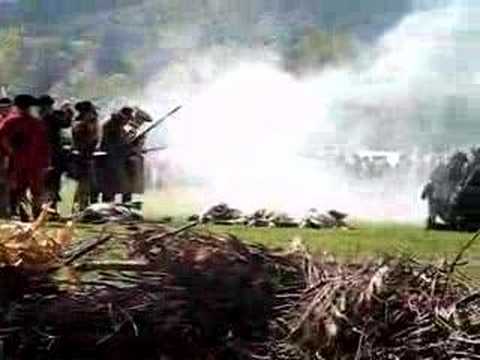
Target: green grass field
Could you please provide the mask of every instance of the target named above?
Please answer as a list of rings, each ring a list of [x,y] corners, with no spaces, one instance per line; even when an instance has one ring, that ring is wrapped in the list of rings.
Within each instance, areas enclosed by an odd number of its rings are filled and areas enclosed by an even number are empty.
[[[247,228],[239,226],[206,226],[209,231],[231,234],[250,242],[261,244],[274,248],[287,246],[292,239],[300,238],[314,254],[320,255],[326,253],[334,256],[338,261],[360,262],[386,255],[404,255],[413,256],[419,260],[431,262],[440,262],[444,260],[451,260],[457,255],[463,244],[472,238],[473,234],[448,231],[427,231],[418,225],[372,222],[370,223],[359,223],[356,230],[331,230]],[[480,280],[480,239],[469,248],[464,257],[468,264],[465,269],[468,273],[474,276],[476,280]]]
[[[274,247],[284,247],[294,238],[299,237],[306,243],[310,250],[316,253],[329,252],[340,258],[350,260],[358,260],[387,253],[392,254],[404,253],[428,260],[433,260],[449,258],[455,256],[463,244],[473,236],[473,234],[448,231],[426,231],[422,224],[407,224],[387,222],[360,222],[355,225],[356,230],[317,230],[305,229],[251,228],[240,226],[207,226],[208,230],[224,233],[230,233],[248,241]],[[147,218],[155,219],[166,215],[182,217],[199,211],[195,204],[194,192],[186,189],[170,189],[168,191],[147,194],[145,198],[145,214]],[[473,262],[480,262],[480,240],[467,252]]]
[[[383,222],[358,222],[353,230],[326,230],[263,228],[251,228],[240,226],[202,226],[201,229],[221,233],[229,233],[249,242],[261,244],[271,247],[286,247],[293,238],[300,238],[314,254],[328,253],[334,255],[337,259],[347,261],[361,261],[386,254],[394,255],[405,254],[413,256],[426,261],[439,261],[455,257],[462,245],[471,238],[474,234],[449,231],[427,231],[420,225]],[[146,218],[154,221],[168,215],[175,218],[175,226],[181,223],[181,219],[200,210],[195,204],[195,199],[192,193],[185,189],[170,189],[161,193],[153,192],[145,194],[144,211]],[[466,259],[470,261],[469,268],[480,275],[480,240],[466,252]],[[71,192],[66,189],[64,199],[71,199]],[[81,233],[89,232],[88,227],[79,229]],[[63,204],[64,211],[69,211],[69,207]]]
[[[366,223],[357,224],[357,230],[329,230],[262,228],[248,228],[240,226],[208,226],[208,229],[216,232],[229,233],[256,243],[260,243],[272,247],[284,247],[292,238],[300,238],[314,254],[326,252],[334,254],[342,258],[352,260],[389,253],[389,254],[408,253],[426,259],[432,260],[454,256],[462,245],[471,238],[473,234],[447,231],[426,231],[421,226],[415,225],[388,223]],[[468,251],[471,256],[480,255],[480,241]]]

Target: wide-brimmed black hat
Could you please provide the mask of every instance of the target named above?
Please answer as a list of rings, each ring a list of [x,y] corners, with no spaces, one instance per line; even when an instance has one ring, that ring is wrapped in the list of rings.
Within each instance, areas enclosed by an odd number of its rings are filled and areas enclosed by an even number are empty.
[[[5,98],[0,98],[0,109],[8,108],[12,106],[13,106],[13,100],[7,97],[3,97]]]
[[[39,97],[38,100],[39,106],[52,106],[55,104],[55,100],[49,95],[47,94]]]
[[[134,111],[135,110],[131,107],[123,107],[120,111],[120,113],[121,115],[129,117],[133,115]]]
[[[27,94],[20,94],[22,95],[17,95],[14,99],[14,105],[18,107],[18,108],[25,109],[34,106],[38,106],[38,99],[37,99],[31,95]]]
[[[96,111],[97,109],[95,105],[90,101],[82,101],[75,104],[75,110],[76,110],[81,113],[92,111]]]

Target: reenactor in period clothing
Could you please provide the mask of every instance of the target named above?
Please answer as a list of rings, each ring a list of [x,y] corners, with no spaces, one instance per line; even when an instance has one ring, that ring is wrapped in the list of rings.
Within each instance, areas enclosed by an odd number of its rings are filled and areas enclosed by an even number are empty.
[[[87,207],[90,203],[95,203],[98,197],[95,158],[94,153],[100,141],[100,133],[98,115],[96,108],[91,102],[87,101],[76,103],[75,109],[78,113],[73,122],[72,127],[73,157],[74,167],[74,176],[78,182],[78,186],[74,198],[76,210],[82,210]]]
[[[0,217],[4,218],[8,217],[10,213],[9,206],[9,192],[7,171],[8,159],[5,155],[0,155]],[[12,109],[13,105],[13,101],[9,98],[5,97],[6,98],[0,98],[0,124],[8,116]]]
[[[127,173],[127,162],[131,151],[130,138],[126,127],[133,115],[133,109],[129,108],[124,108],[118,112],[112,114],[110,118],[103,126],[103,135],[101,149],[107,153],[102,170],[102,193],[103,201],[108,202],[113,202],[116,194],[122,194],[122,202],[127,202],[131,201],[131,189],[129,177]]]
[[[103,200],[107,202],[113,202],[116,194],[122,194],[122,203],[129,203],[132,199],[132,194],[140,194],[144,192],[144,150],[145,136],[137,137],[139,130],[144,123],[152,121],[151,117],[140,109],[136,108],[124,107],[119,112],[112,114],[111,118],[104,124],[103,131],[102,150],[107,153],[103,174]]]
[[[61,180],[62,174],[66,171],[67,159],[67,155],[62,147],[62,131],[70,127],[72,122],[73,112],[71,112],[67,106],[62,109],[56,110],[53,107],[55,100],[47,94],[39,98],[40,116],[44,123],[47,129],[47,133],[50,150],[50,166],[46,180],[46,189],[48,193],[52,208],[56,210],[57,204],[60,200]]]
[[[130,139],[130,152],[127,161],[127,174],[130,186],[130,192],[136,194],[143,194],[145,190],[145,161],[144,157],[146,136],[139,136],[139,132],[142,126],[146,123],[152,123],[153,119],[145,112],[136,107],[131,123],[135,124],[134,126],[130,125],[130,131],[129,135]]]
[[[98,145],[100,140],[100,135],[98,115],[97,110],[91,101],[84,101],[76,104],[75,109],[78,113],[73,122],[72,127],[72,132],[73,148],[81,153],[86,155],[91,154],[94,152]]]
[[[0,152],[8,158],[8,183],[10,191],[11,214],[19,213],[22,221],[29,221],[29,215],[21,204],[26,199],[28,190],[31,194],[32,212],[33,217],[38,216],[41,210],[44,192],[44,177],[49,165],[49,148],[47,138],[47,132],[44,123],[30,114],[31,108],[38,105],[37,100],[29,95],[18,95],[14,101],[15,107],[0,124]]]

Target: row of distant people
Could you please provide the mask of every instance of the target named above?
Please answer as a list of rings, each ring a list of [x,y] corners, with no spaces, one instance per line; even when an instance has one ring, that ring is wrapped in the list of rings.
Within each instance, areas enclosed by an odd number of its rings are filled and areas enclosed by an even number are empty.
[[[373,157],[354,155],[349,157],[342,155],[331,157],[325,161],[327,166],[342,171],[352,179],[362,179],[367,180],[371,179],[394,178],[398,178],[411,176],[422,179],[428,178],[429,173],[440,163],[445,160],[442,154],[428,154],[414,157],[405,155],[397,157],[396,161],[391,161],[385,157]]]

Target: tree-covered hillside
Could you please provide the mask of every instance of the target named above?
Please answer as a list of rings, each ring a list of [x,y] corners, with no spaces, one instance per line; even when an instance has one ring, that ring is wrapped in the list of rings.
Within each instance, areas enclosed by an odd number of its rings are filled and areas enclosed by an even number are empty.
[[[412,0],[301,0],[297,1],[283,0],[129,0],[0,0],[0,85],[7,86],[13,91],[45,92],[60,86],[65,95],[91,97],[112,96],[124,93],[127,89],[140,88],[155,72],[180,57],[216,46],[257,47],[271,48],[281,54],[286,68],[297,73],[354,56],[356,40],[370,41],[410,10]]]

